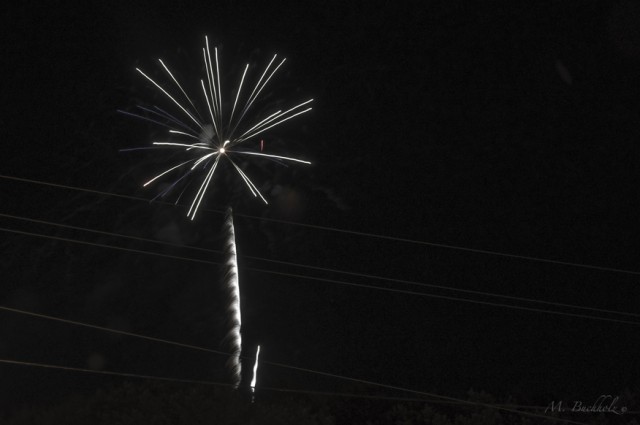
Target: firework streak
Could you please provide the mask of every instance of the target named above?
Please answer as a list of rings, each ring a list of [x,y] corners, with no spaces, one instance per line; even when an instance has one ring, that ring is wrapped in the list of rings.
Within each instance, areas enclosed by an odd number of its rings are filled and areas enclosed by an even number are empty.
[[[258,345],[257,348],[255,360],[253,368],[253,375],[250,386],[251,388],[252,400],[251,398],[252,403],[255,402],[255,389],[257,381],[258,364],[260,351],[260,345]]]
[[[257,380],[258,362],[260,351],[260,345],[258,345],[257,348],[256,356],[254,365],[253,370],[253,376],[250,387],[251,385],[252,392],[255,391],[255,388]]]
[[[241,366],[240,357],[242,344],[241,331],[241,321],[240,298],[238,271],[234,228],[231,208],[229,208],[226,214],[224,228],[227,235],[227,240],[224,252],[226,259],[224,271],[228,303],[228,319],[229,329],[225,338],[230,356],[227,362],[227,366],[230,370],[232,383],[236,389],[239,385],[241,380]]]
[[[179,186],[186,189],[197,173],[201,173],[199,186],[187,214],[193,221],[220,161],[227,161],[242,179],[252,194],[267,203],[266,199],[233,158],[240,156],[260,157],[280,162],[294,162],[308,164],[311,162],[290,157],[263,153],[264,143],[260,143],[260,151],[240,150],[235,147],[241,143],[254,138],[266,131],[310,110],[311,98],[284,111],[278,110],[262,117],[250,113],[252,107],[267,84],[285,61],[285,59],[274,65],[277,55],[272,58],[252,90],[242,90],[250,64],[245,67],[236,91],[223,101],[217,47],[211,53],[208,40],[205,36],[206,45],[202,52],[207,77],[199,80],[206,105],[206,112],[201,112],[163,61],[159,59],[167,82],[162,85],[138,68],[136,70],[178,108],[174,114],[155,106],[138,106],[139,112],[135,113],[120,110],[121,113],[155,123],[168,129],[168,139],[153,142],[153,148],[179,150],[187,154],[187,159],[171,166],[144,183],[145,187],[165,175],[178,175],[177,179],[159,195],[163,197]],[[136,150],[149,148],[124,149]]]

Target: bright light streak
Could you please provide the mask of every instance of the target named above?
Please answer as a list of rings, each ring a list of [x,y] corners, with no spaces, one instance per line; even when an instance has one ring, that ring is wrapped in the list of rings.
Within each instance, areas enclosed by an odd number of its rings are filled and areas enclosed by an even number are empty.
[[[158,59],[159,62],[163,67],[168,74],[179,88],[185,97],[189,102],[193,108],[195,110],[196,110],[195,106],[190,98],[168,68],[161,59]]]
[[[248,177],[239,167],[239,166],[229,158],[230,161],[247,185],[254,196],[254,197],[257,195],[262,199],[265,204],[269,204],[268,203],[258,189]]]
[[[232,122],[234,113],[236,108],[239,96],[241,91],[245,76],[249,67],[249,64],[246,64],[237,92],[232,111],[230,115],[229,124]]]
[[[239,151],[234,151],[235,153],[239,153],[247,155],[251,155],[260,156],[277,159],[281,159],[286,160],[298,162],[306,164],[311,164],[311,162],[297,159],[293,158],[275,155],[265,154],[259,152]]]
[[[196,139],[200,139],[195,136],[191,134],[184,132],[176,130],[169,130],[169,133],[173,134],[177,134],[192,138]]]
[[[142,185],[145,187],[157,179],[170,172],[194,160],[195,159],[191,159],[191,160],[186,161],[171,168],[158,175]]]
[[[141,70],[138,68],[136,68],[137,71],[145,77],[151,82],[169,98],[181,109],[201,128],[202,128],[202,126],[200,122],[190,113],[177,101],[163,88]]]
[[[214,164],[205,178],[196,195],[187,214],[188,217],[193,209],[193,214],[191,217],[192,221],[195,217],[196,212],[202,200],[214,173],[220,159],[220,155],[217,155]],[[200,162],[206,157],[204,157],[197,160]],[[209,156],[214,155],[215,154],[209,154]],[[195,203],[195,209],[193,208]]]
[[[253,368],[253,375],[250,387],[251,385],[252,393],[253,391],[254,393],[257,380],[258,363],[259,359],[260,349],[260,345],[258,345],[257,348],[256,356]]]
[[[195,148],[200,149],[210,150],[214,150],[215,149],[209,146],[202,146],[204,145],[198,143],[194,144],[193,143],[189,144],[185,143],[165,142],[153,142],[153,145],[162,146],[179,146],[186,147],[189,149]]]

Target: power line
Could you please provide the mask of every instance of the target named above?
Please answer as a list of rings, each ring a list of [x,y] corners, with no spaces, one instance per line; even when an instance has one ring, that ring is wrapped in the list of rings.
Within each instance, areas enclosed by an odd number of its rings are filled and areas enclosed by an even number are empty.
[[[122,372],[103,371],[72,367],[39,363],[32,362],[28,362],[6,359],[0,359],[0,363],[16,365],[38,367],[43,368],[96,374],[147,379],[166,381],[171,382],[193,384],[232,387],[232,385],[226,383],[206,381],[187,379],[162,377]]]
[[[511,300],[528,302],[559,307],[563,307],[612,314],[635,317],[640,317],[640,314],[634,313],[617,311],[592,307],[580,306],[571,304],[540,300],[536,299],[499,294],[482,291],[454,288],[441,285],[430,284],[357,272],[353,272],[278,260],[269,259],[261,257],[244,255],[242,258],[314,270],[341,274],[358,277],[421,287],[440,289],[456,292],[493,297]],[[0,213],[0,217],[4,217],[13,219],[86,232],[115,237],[170,246],[183,249],[186,248],[209,253],[221,254],[222,251],[161,241],[154,239],[146,238],[76,226],[8,214]]]
[[[21,310],[0,305],[0,310],[26,315],[42,319],[54,321],[108,332],[142,339],[174,346],[196,350],[219,355],[231,356],[232,353],[197,346],[154,337],[147,336],[135,333],[122,331],[114,329],[85,323],[43,314]],[[497,405],[489,405],[481,403],[475,403],[451,397],[404,388],[346,376],[309,369],[276,362],[262,360],[261,363],[264,364],[300,372],[324,376],[336,379],[365,384],[367,385],[400,391],[434,398],[455,404],[467,404],[481,405],[495,408]],[[276,391],[293,392],[300,392],[305,391],[309,393],[321,394],[322,392],[301,390],[292,390],[271,388],[270,390]],[[537,406],[505,406],[503,405],[498,407],[508,409],[514,407],[540,408]],[[239,356],[244,360],[255,360],[255,358],[246,356]],[[198,383],[204,381],[187,381],[183,380],[180,382]],[[24,362],[8,361],[4,362],[17,363],[22,363]],[[138,375],[138,377],[152,377],[146,376]],[[339,393],[324,393],[337,395]],[[231,387],[231,384],[222,384]],[[91,370],[80,370],[85,371],[94,372]],[[67,368],[71,370],[75,370],[75,368]],[[131,373],[126,376],[134,376]],[[260,387],[262,390],[267,388]]]
[[[569,317],[582,318],[636,326],[640,326],[640,322],[617,319],[574,313],[555,311],[531,307],[517,306],[508,304],[442,295],[430,294],[407,290],[383,287],[374,285],[341,281],[333,279],[323,278],[249,267],[243,269],[265,274],[269,274],[330,283],[347,286],[364,288],[410,295],[454,301],[460,301],[480,305],[499,307],[532,312],[551,314]],[[0,231],[7,232],[29,236],[38,237],[105,248],[113,249],[161,257],[214,265],[220,265],[220,263],[210,261],[140,250],[78,240],[10,229],[0,227]]]
[[[413,244],[480,254],[497,256],[501,257],[566,266],[582,268],[601,271],[605,271],[640,276],[640,271],[635,271],[617,268],[591,265],[579,263],[548,259],[537,257],[505,253],[495,251],[471,248],[430,242],[413,239],[383,235],[324,226],[301,223],[248,215],[237,213],[236,216],[293,225],[320,230],[332,231],[338,233],[374,238]]]
[[[267,218],[241,214],[236,214],[243,217],[356,235],[472,252],[500,256],[608,271],[638,275],[640,272],[574,263],[467,248],[374,234]],[[451,288],[358,273],[330,269],[262,258],[245,256],[248,258],[319,270],[390,281],[479,294],[581,309],[585,309],[623,315],[640,316],[636,314],[556,303],[517,297]],[[248,268],[253,271],[329,282],[411,294],[456,300],[556,314],[560,314],[639,325],[639,323],[589,316],[497,304],[451,297],[447,297],[359,284],[253,268]],[[84,369],[0,359],[0,362],[61,369],[75,371],[164,380],[168,380],[176,382],[231,386],[227,384],[193,380],[166,378],[151,376]],[[46,237],[59,240],[152,255],[211,264],[219,264],[213,262],[125,248],[64,238],[42,235],[1,228],[0,230],[33,236]],[[496,406],[470,402],[372,382],[275,363],[264,362],[273,365],[292,368],[296,370],[316,373],[337,378],[420,394],[438,397],[450,400],[457,400],[456,403],[479,405],[484,407],[497,408]],[[148,199],[91,190],[24,179],[14,178],[0,175],[0,178],[5,178],[90,192],[138,200],[148,201]],[[122,237],[164,244],[163,242],[78,227],[39,221],[48,224]],[[161,342],[168,342],[164,340],[83,324],[92,328],[101,329]],[[38,220],[0,214],[2,216],[38,222]],[[184,347],[201,349],[201,348],[184,344],[174,343]],[[217,251],[196,247],[189,248],[212,252]],[[271,388],[275,391],[305,391]],[[556,418],[539,415],[535,415],[552,421]],[[81,323],[60,319],[56,319],[71,324]],[[515,410],[510,410],[515,413],[525,413]],[[40,317],[44,316],[32,313],[30,314]],[[14,309],[2,308],[6,310],[15,311]],[[579,422],[566,421],[574,424]],[[218,351],[217,354],[227,354]],[[216,350],[206,350],[212,352]],[[208,211],[220,212],[215,210]]]
[[[45,368],[101,374],[147,379],[162,380],[171,382],[197,384],[219,386],[233,388],[233,384],[218,382],[176,378],[161,377],[153,375],[146,375],[109,371],[103,371],[92,369],[80,368],[21,361],[6,359],[0,359],[0,363],[16,365],[41,367]],[[299,388],[290,388],[268,387],[258,386],[259,391],[266,391],[326,396],[394,401],[412,402],[459,405],[459,402],[419,398],[414,398],[394,396],[349,393],[301,389]],[[546,408],[541,406],[496,405],[501,407],[518,408],[525,408],[533,410],[538,410]]]
[[[430,284],[406,280],[356,272],[352,272],[321,267],[300,264],[276,260],[264,259],[257,257],[243,256],[244,258],[255,259],[281,264],[316,270],[325,271],[352,276],[404,284],[421,287],[440,289],[470,294],[487,296],[491,297],[542,304],[547,305],[585,310],[634,317],[640,317],[640,314],[576,305],[535,299],[523,297],[512,296],[481,291],[449,287],[441,285]]]
[[[575,313],[562,312],[530,307],[518,306],[493,302],[469,299],[457,297],[423,293],[414,291],[389,288],[379,286],[341,281],[331,279],[314,277],[274,271],[251,268],[245,268],[245,270],[255,271],[262,273],[280,275],[290,277],[300,278],[306,280],[313,280],[342,285],[365,288],[425,297],[455,301],[459,301],[481,305],[505,308],[565,316],[569,317],[584,318],[637,326],[640,326],[640,322],[629,321]]]
[[[67,319],[18,309],[0,305],[0,310],[12,313],[19,314],[52,321],[106,332],[145,340],[168,345],[195,350],[218,355],[229,356],[234,354],[227,352],[174,341],[115,329]],[[319,372],[309,369],[301,368],[280,363],[269,362],[263,360],[262,363],[268,364],[274,366],[314,374],[319,373],[326,376],[338,377],[340,375],[327,375],[323,372]],[[246,356],[240,356],[245,360],[254,360],[254,358]]]
[[[258,388],[262,391],[266,390],[275,392],[296,393],[325,396],[331,396],[347,398],[355,398],[379,400],[396,401],[423,403],[427,402],[432,404],[451,405],[460,405],[460,402],[432,399],[410,397],[390,396],[385,396],[370,394],[363,394],[336,392],[315,390],[310,390],[286,388],[266,387],[262,386]],[[547,409],[547,406],[521,405],[510,404],[496,404],[495,406],[510,408],[515,409],[542,410]]]
[[[41,368],[102,375],[115,376],[171,382],[177,383],[213,386],[233,387],[233,385],[219,382],[196,380],[190,379],[172,378],[123,372],[103,371],[33,362],[27,362],[0,358],[0,363],[23,366],[37,367]],[[381,386],[443,400],[459,405],[465,405],[471,407],[481,407],[498,410],[525,416],[541,418],[553,421],[562,421],[566,423],[582,425],[586,424],[565,419],[519,410],[501,405],[495,405],[458,399],[451,397],[411,390],[377,384]],[[402,398],[339,393],[323,392],[265,387],[259,387],[259,390],[274,391],[307,394],[318,394],[334,396],[345,396],[361,398],[369,398],[389,400],[403,400]],[[432,400],[425,399],[421,400],[414,400],[428,403],[436,402],[439,400]],[[369,383],[368,381],[356,380],[356,382]],[[344,379],[352,380],[350,378],[340,377]],[[369,384],[377,385],[374,382]]]
[[[337,228],[328,226],[324,226],[256,216],[238,213],[234,213],[235,216],[246,218],[296,226],[345,234],[386,240],[460,251],[537,262],[596,270],[640,276],[640,271],[578,263],[531,256],[512,254],[495,251],[457,246],[430,242],[412,239]],[[4,175],[0,175],[2,179],[17,181],[95,194],[145,202],[154,202],[159,204],[185,207],[185,205],[160,201],[152,201],[151,199],[78,187]],[[208,209],[202,211],[224,214],[222,210]]]
[[[319,371],[312,369],[293,366],[281,363],[263,360],[262,363],[273,366],[353,382],[425,396],[447,401],[453,404],[460,404],[489,407],[516,413],[524,413],[511,408],[516,407],[523,407],[540,409],[540,406],[534,406],[492,405],[467,401],[451,397],[384,384],[372,381]],[[0,306],[0,310],[31,316],[38,318],[104,331],[185,348],[221,355],[230,356],[231,353],[168,340],[99,326],[57,317],[17,309],[4,306]],[[177,382],[227,386],[232,388],[231,384],[202,381],[167,378],[162,378],[146,375],[127,374],[112,372],[106,372],[58,366],[44,365],[46,367],[87,372],[154,379],[162,379]],[[266,390],[286,392],[296,392],[323,395],[346,396],[373,398],[396,399],[410,401],[434,401],[432,400],[413,399],[362,395],[313,391],[305,390],[261,387],[262,390]],[[0,362],[38,366],[40,364],[0,359]],[[254,360],[254,358],[246,356],[241,356],[242,359]]]
[[[393,401],[450,405],[454,405],[467,404],[456,401],[421,398],[417,398],[394,396],[387,396],[376,394],[361,394],[330,391],[310,390],[298,388],[291,388],[269,387],[260,386],[256,388],[260,391],[265,391],[335,397]],[[0,363],[14,365],[29,366],[63,370],[107,375],[129,377],[144,379],[159,380],[178,383],[218,386],[233,388],[232,384],[221,382],[176,378],[162,377],[154,375],[148,375],[110,371],[103,371],[91,369],[71,367],[32,362],[19,361],[8,359],[0,359]],[[542,410],[548,408],[544,406],[521,405],[509,404],[497,404],[492,406],[514,409]]]
[[[82,244],[97,247],[120,250],[128,252],[157,256],[161,257],[207,264],[216,265],[220,265],[220,263],[210,261],[177,256],[141,250],[110,245],[98,243],[83,241],[74,239],[28,232],[0,227],[0,231],[24,235],[49,239],[67,242]]]
[[[89,228],[65,224],[42,220],[21,216],[12,215],[10,214],[0,213],[0,217],[3,217],[17,220],[24,221],[69,229],[76,230],[102,235],[129,239],[137,241],[153,243],[161,245],[170,246],[177,248],[186,248],[205,252],[209,253],[222,254],[222,251],[205,248],[162,241],[154,239],[122,234],[118,233]]]
[[[314,371],[314,373],[329,377],[337,378],[353,382],[389,389],[406,392],[414,394],[462,404],[472,406],[489,408],[512,413],[522,414],[528,416],[549,419],[550,417],[534,413],[521,411],[507,407],[501,407],[494,405],[479,402],[475,402],[463,400],[452,397],[400,387],[361,379],[348,377],[324,372]],[[287,367],[306,372],[311,372],[311,369],[300,368],[289,366]],[[565,420],[568,423],[580,424],[582,423]],[[274,365],[280,365],[272,362],[265,362],[263,363]],[[564,420],[562,419],[553,419],[556,420]]]
[[[263,360],[262,364],[343,380],[420,395],[437,398],[441,404],[443,400],[450,404],[465,404],[480,405],[493,408],[507,408],[501,410],[508,410],[514,407],[541,408],[537,406],[513,406],[480,404],[445,396],[370,381],[319,371],[312,369],[293,366],[286,364]],[[173,341],[114,329],[48,315],[21,310],[0,305],[0,310],[34,317],[103,331],[175,346],[220,355],[230,356],[231,353]],[[364,398],[382,398],[390,400],[395,399],[409,401],[424,401],[434,402],[434,400],[412,399],[393,397],[386,397],[351,394],[324,392],[317,391],[260,387],[261,390],[267,390],[285,392],[295,392],[322,395],[349,396]],[[167,378],[161,378],[145,375],[125,374],[113,372],[102,372],[90,370],[47,365],[48,367],[87,372],[103,373],[107,374],[154,379],[172,380],[178,382],[212,384],[218,384],[204,381],[186,380],[179,380]],[[37,365],[37,364],[0,359],[0,362],[30,365]],[[240,356],[245,360],[254,360],[254,358],[246,356]],[[219,384],[230,387],[230,384]]]
[[[195,350],[204,351],[209,353],[228,356],[232,354],[223,351],[215,350],[178,342],[143,335],[90,324],[38,313],[31,312],[0,305],[0,310],[34,317],[83,327],[112,333],[126,336],[133,337],[166,344]]]

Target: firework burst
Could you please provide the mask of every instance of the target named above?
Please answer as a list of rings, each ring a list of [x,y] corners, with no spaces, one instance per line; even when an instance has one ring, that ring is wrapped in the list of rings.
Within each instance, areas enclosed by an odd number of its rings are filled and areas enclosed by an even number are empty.
[[[138,106],[140,113],[120,112],[158,124],[167,128],[169,137],[167,141],[153,141],[154,148],[175,149],[185,151],[192,156],[190,159],[171,166],[144,183],[145,187],[168,175],[181,173],[177,179],[158,196],[164,196],[180,185],[199,178],[199,186],[186,215],[193,220],[213,178],[220,161],[228,161],[255,197],[259,197],[266,205],[267,200],[233,158],[235,156],[248,156],[268,158],[280,162],[294,162],[306,164],[311,162],[295,158],[254,151],[238,149],[239,144],[256,137],[260,134],[312,109],[309,105],[313,99],[302,102],[284,111],[278,110],[263,117],[255,117],[251,115],[251,109],[259,95],[287,59],[276,61],[277,55],[273,57],[252,89],[243,89],[250,64],[246,64],[236,90],[229,98],[232,102],[223,101],[217,47],[211,52],[208,40],[205,36],[205,46],[202,51],[206,77],[199,81],[207,108],[206,113],[201,113],[175,76],[160,58],[158,60],[169,82],[167,86],[163,86],[138,68],[135,69],[159,90],[178,109],[174,115],[156,106],[150,107]]]

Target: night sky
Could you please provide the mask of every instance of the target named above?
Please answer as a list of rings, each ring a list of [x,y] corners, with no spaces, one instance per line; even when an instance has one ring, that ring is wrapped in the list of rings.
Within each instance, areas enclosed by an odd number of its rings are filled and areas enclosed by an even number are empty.
[[[234,208],[242,296],[244,355],[252,357],[257,344],[263,345],[264,360],[460,398],[471,388],[523,400],[585,399],[637,389],[640,377],[638,228],[640,159],[640,4],[628,0],[605,2],[496,2],[478,7],[456,1],[402,3],[380,7],[332,3],[256,6],[229,1],[184,5],[146,0],[129,5],[103,3],[82,8],[13,6],[2,13],[2,111],[0,115],[1,263],[0,306],[221,350],[225,327],[225,306],[221,270],[215,265],[132,252],[136,250],[220,263],[223,215],[228,204]],[[148,146],[163,129],[116,112],[144,104],[177,110],[134,69],[138,66],[154,76],[162,75],[156,59],[163,59],[198,102],[205,34],[220,49],[221,75],[232,87],[248,61],[255,78],[275,53],[288,58],[254,111],[257,118],[313,97],[313,110],[245,143],[247,149],[258,150],[260,138],[269,152],[307,159],[313,164],[284,167],[269,161],[247,160],[240,164],[271,203],[255,200],[235,172],[223,166],[194,222],[187,220],[185,207],[149,202],[15,180],[19,178],[147,199],[153,198],[171,179],[144,189],[142,183],[175,163],[167,151],[119,152],[125,148]],[[224,357],[4,311],[0,311],[0,358],[97,370],[225,382]],[[0,412],[21,402],[50,404],[76,393],[88,393],[121,379],[0,363]],[[264,386],[330,391],[344,388],[343,381],[265,365],[259,378]],[[616,271],[524,259],[517,255],[622,270]],[[524,298],[611,311],[601,312],[514,299]],[[125,248],[130,251],[71,242],[53,237]],[[547,311],[594,316],[615,321],[552,314]],[[105,233],[58,227],[51,222]]]

